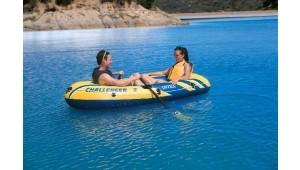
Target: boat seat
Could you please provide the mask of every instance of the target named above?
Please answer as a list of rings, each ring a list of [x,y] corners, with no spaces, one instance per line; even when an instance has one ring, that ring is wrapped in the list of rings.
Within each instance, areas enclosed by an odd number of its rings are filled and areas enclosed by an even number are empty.
[[[193,63],[189,63],[191,67],[191,73],[193,73],[194,69],[194,64]]]

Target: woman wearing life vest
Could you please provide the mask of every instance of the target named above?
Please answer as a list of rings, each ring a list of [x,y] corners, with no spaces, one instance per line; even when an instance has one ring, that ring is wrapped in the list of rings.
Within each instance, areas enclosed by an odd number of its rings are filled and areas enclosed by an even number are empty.
[[[125,73],[123,71],[113,72],[110,71],[109,68],[112,63],[112,56],[109,52],[105,50],[100,50],[96,56],[97,62],[99,66],[95,68],[94,69],[92,74],[93,82],[101,85],[112,86],[120,86],[135,85],[136,80],[138,80],[142,77],[141,76],[139,73],[135,73],[128,78],[120,79],[118,79],[114,78],[114,75],[118,75],[121,76]]]
[[[174,55],[176,62],[172,67],[166,69],[166,70],[154,72],[143,74],[142,78],[143,78],[144,82],[145,80],[148,84],[152,84],[166,82],[166,80],[162,79],[156,79],[150,76],[161,76],[165,75],[167,77],[167,81],[171,81],[172,83],[176,83],[180,80],[184,80],[189,79],[192,71],[191,63],[189,63],[189,58],[187,49],[185,47],[177,46],[174,50]]]

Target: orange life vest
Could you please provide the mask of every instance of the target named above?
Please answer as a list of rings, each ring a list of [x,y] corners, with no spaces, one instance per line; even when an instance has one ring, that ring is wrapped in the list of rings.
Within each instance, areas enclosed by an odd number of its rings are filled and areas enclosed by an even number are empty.
[[[186,63],[184,59],[183,61],[179,62],[174,65],[173,65],[168,74],[168,79],[171,80],[178,79],[183,76],[185,72],[184,71],[185,67],[184,66]]]

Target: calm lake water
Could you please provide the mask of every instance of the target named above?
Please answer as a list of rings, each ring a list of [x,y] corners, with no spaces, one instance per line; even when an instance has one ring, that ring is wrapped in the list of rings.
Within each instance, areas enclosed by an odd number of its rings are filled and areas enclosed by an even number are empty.
[[[277,169],[278,122],[277,111],[277,67],[278,17],[257,17],[250,18],[192,20],[190,25],[186,26],[84,30],[29,32],[24,32],[24,169],[32,169],[166,169]],[[65,102],[63,96],[66,88],[75,81],[91,79],[91,73],[96,64],[95,57],[99,49],[108,49],[113,55],[113,65],[112,70],[124,70],[127,76],[136,71],[145,72],[163,69],[173,64],[173,50],[178,44],[188,48],[191,60],[195,65],[195,72],[205,75],[212,83],[212,89],[207,94],[167,102],[168,105],[190,117],[191,121],[183,121],[157,103],[133,107],[89,111],[70,108]]]

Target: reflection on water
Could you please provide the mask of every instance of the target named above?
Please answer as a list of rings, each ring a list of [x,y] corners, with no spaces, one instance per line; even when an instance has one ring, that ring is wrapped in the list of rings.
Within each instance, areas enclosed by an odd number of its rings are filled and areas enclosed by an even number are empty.
[[[186,123],[190,121],[191,119],[191,117],[185,115],[181,112],[179,111],[175,111],[173,114],[176,118]]]
[[[159,105],[155,108],[149,108],[150,105],[143,106],[129,107],[125,109],[121,108],[111,109],[109,113],[100,111],[82,111],[69,114],[71,122],[75,129],[79,131],[81,135],[84,135],[97,138],[104,140],[109,139],[110,142],[115,140],[111,139],[113,135],[112,131],[119,131],[119,133],[124,135],[124,138],[129,138],[126,140],[139,140],[143,141],[149,137],[147,133],[148,132],[146,128],[151,131],[156,122],[161,121],[160,119],[170,120],[173,116],[179,120],[183,121],[182,124],[190,122],[192,118],[189,113],[189,112],[197,110],[197,113],[200,114],[209,111],[212,107],[212,101],[206,100],[199,100],[201,101],[188,103],[179,107],[186,111],[183,113],[178,111],[177,115],[173,113]],[[116,141],[120,140],[120,136],[116,136]]]

